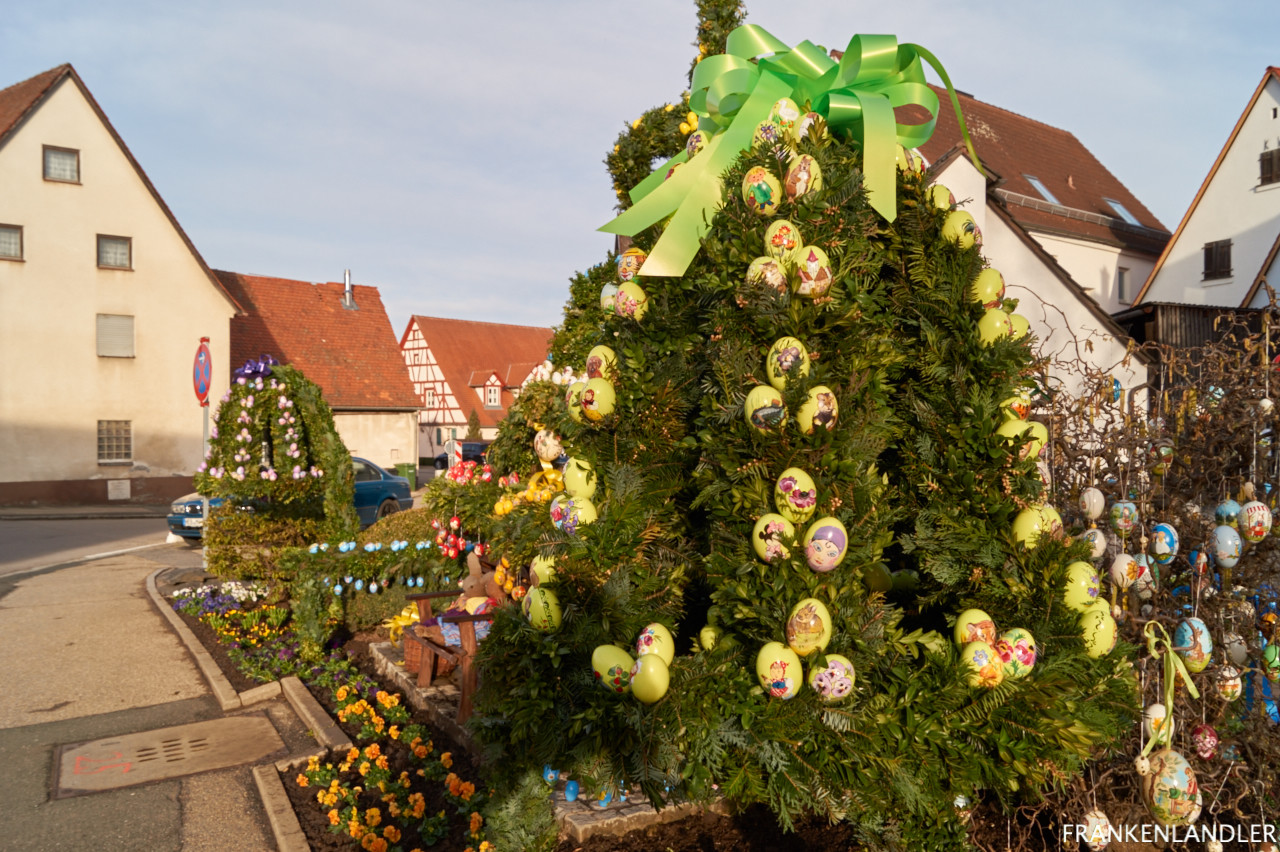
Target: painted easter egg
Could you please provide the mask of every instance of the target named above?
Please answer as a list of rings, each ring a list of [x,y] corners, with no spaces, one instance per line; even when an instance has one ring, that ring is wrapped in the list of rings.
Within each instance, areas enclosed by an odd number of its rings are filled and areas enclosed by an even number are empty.
[[[594,497],[597,489],[598,479],[591,463],[585,459],[578,457],[571,457],[566,464],[562,475],[565,492],[572,496],[589,499]]]
[[[818,520],[809,526],[804,539],[806,562],[812,570],[818,573],[826,573],[832,570],[842,562],[847,552],[848,545],[846,528],[838,519],[828,516]]]
[[[538,555],[532,559],[530,565],[530,577],[532,585],[535,587],[548,582],[554,577],[555,573],[554,569],[555,561],[555,557]]]
[[[1029,333],[1030,329],[1029,320],[1024,316],[1015,312],[1009,315],[1010,327],[1010,337],[1015,340],[1021,339]]]
[[[936,207],[942,210],[949,210],[955,206],[956,202],[955,196],[946,186],[939,184],[933,184],[926,192],[927,197],[931,200]]]
[[[994,687],[1004,680],[1004,672],[1000,658],[991,644],[983,641],[976,641],[966,644],[961,651],[961,660],[970,669],[966,680],[971,687]]]
[[[1182,755],[1166,747],[1149,756],[1149,773],[1141,778],[1141,788],[1144,801],[1155,820],[1165,826],[1189,826],[1198,819],[1202,806],[1202,798],[1194,770]]]
[[[798,279],[797,294],[807,298],[818,298],[826,294],[833,282],[833,275],[830,261],[823,250],[815,246],[805,246],[793,255],[792,260]]]
[[[826,654],[825,665],[811,667],[807,680],[809,685],[821,698],[824,702],[833,703],[841,700],[848,696],[852,691],[855,680],[853,665],[846,657],[838,654]]]
[[[1114,559],[1109,571],[1111,582],[1120,590],[1128,590],[1145,571],[1145,566],[1138,562],[1130,555],[1126,553],[1120,553]]]
[[[629,281],[621,284],[615,298],[614,311],[615,315],[640,321],[647,311],[649,300],[647,294],[635,281]]]
[[[1225,525],[1237,528],[1242,507],[1237,501],[1229,499],[1223,501],[1216,506],[1215,511],[1215,518],[1218,525]]]
[[[786,172],[784,188],[788,198],[793,201],[807,194],[821,189],[823,185],[821,167],[813,157],[808,155],[800,155],[793,160]]]
[[[558,598],[554,592],[547,588],[535,587],[526,594],[521,604],[524,613],[533,627],[542,632],[553,632],[559,629],[561,622],[561,611]]]
[[[582,423],[584,416],[581,404],[582,391],[586,388],[586,381],[575,381],[566,388],[565,401],[567,409],[571,417],[575,422]]]
[[[1163,703],[1153,703],[1144,709],[1142,723],[1144,737],[1148,739],[1155,739],[1158,745],[1170,745],[1175,729],[1175,725]]]
[[[1255,500],[1245,503],[1241,508],[1239,519],[1239,527],[1241,534],[1246,541],[1255,543],[1263,540],[1271,530],[1272,524],[1272,513],[1269,507],[1263,502]]]
[[[812,434],[817,428],[824,428],[828,431],[834,429],[838,418],[839,405],[835,395],[826,385],[815,385],[808,393],[807,399],[799,408],[796,419],[797,427],[805,434]]]
[[[1055,508],[1049,504],[1044,504],[1040,508],[1045,524],[1044,532],[1053,537],[1060,537],[1064,528],[1061,516]]]
[[[1262,670],[1267,679],[1273,682],[1280,680],[1280,645],[1273,641],[1263,649],[1262,658]]]
[[[820,138],[825,135],[825,119],[819,114],[815,112],[807,112],[796,122],[791,134],[793,143],[797,143],[811,134],[816,138]]]
[[[998,636],[993,619],[984,611],[977,609],[969,609],[962,612],[957,619],[953,632],[954,641],[958,645],[963,646],[972,642],[984,642],[992,646],[997,640]]]
[[[591,662],[594,678],[607,690],[616,694],[622,694],[630,690],[631,672],[634,660],[624,649],[616,645],[600,645],[593,651]]]
[[[648,654],[657,654],[669,666],[673,660],[675,650],[674,639],[669,630],[664,624],[654,622],[648,625],[641,631],[636,643],[636,651],[637,657],[642,657]]]
[[[994,268],[988,267],[979,272],[970,286],[970,295],[973,300],[982,303],[985,308],[991,309],[1000,307],[1005,293],[1005,282],[1001,273]]]
[[[1090,544],[1090,557],[1095,560],[1101,558],[1105,553],[1107,546],[1106,533],[1102,530],[1095,527],[1083,532],[1081,537]]]
[[[1101,490],[1095,487],[1088,487],[1082,491],[1079,500],[1080,511],[1091,521],[1095,521],[1100,518],[1105,508],[1105,498]]]
[[[702,130],[694,130],[689,136],[686,141],[686,152],[689,161],[708,145],[709,138],[708,133]]]
[[[792,698],[798,693],[802,683],[802,670],[800,660],[794,651],[779,642],[768,642],[759,650],[756,660],[756,673],[763,688],[770,696],[786,700]]]
[[[1030,414],[1032,405],[1029,392],[1021,391],[1003,401],[1001,405],[1002,418],[1006,421],[1025,421]]]
[[[1098,600],[1100,582],[1097,572],[1092,564],[1082,561],[1071,562],[1067,567],[1067,583],[1064,593],[1064,600],[1068,607],[1078,612],[1082,613],[1088,610],[1090,606]]]
[[[559,437],[553,430],[543,429],[536,433],[534,439],[534,451],[538,458],[545,462],[555,461],[564,451]]]
[[[588,379],[597,378],[604,378],[613,381],[617,374],[617,361],[615,352],[609,346],[599,345],[592,348],[588,354],[586,361],[585,371]]]
[[[802,243],[799,231],[789,220],[779,219],[770,224],[766,230],[764,238],[766,254],[778,259],[790,262]]]
[[[587,381],[581,392],[580,399],[583,415],[588,421],[596,422],[613,413],[616,403],[616,393],[611,382],[603,378],[592,378]]]
[[[978,324],[979,338],[985,345],[990,345],[1002,338],[1010,336],[1012,329],[1008,313],[998,308],[992,308],[985,311]]]
[[[765,366],[769,384],[779,391],[784,390],[788,378],[802,378],[809,374],[810,361],[807,349],[801,341],[793,337],[782,337],[771,346],[766,356]]]
[[[1216,676],[1214,680],[1214,687],[1217,694],[1220,698],[1228,702],[1234,702],[1241,697],[1243,690],[1243,683],[1239,670],[1231,665],[1224,665],[1216,669]]]
[[[965,211],[956,210],[949,213],[944,221],[941,231],[943,238],[955,243],[964,251],[976,245],[981,246],[981,233],[972,215]]]
[[[1032,671],[1037,659],[1037,648],[1034,638],[1030,632],[1023,628],[1013,628],[1002,633],[993,646],[1000,659],[1004,677],[1008,679],[1016,679],[1024,677]]]
[[[1193,617],[1184,619],[1179,623],[1174,632],[1173,639],[1174,650],[1183,660],[1188,670],[1194,674],[1205,670],[1211,662],[1213,649],[1213,641],[1207,625],[1199,618]]]
[[[1153,526],[1150,544],[1151,554],[1157,563],[1161,565],[1168,565],[1173,561],[1178,552],[1180,541],[1176,529],[1170,524],[1162,522]]]
[[[649,654],[636,660],[631,669],[631,682],[632,694],[643,703],[652,704],[661,699],[668,691],[670,679],[668,664],[658,654]]]
[[[801,657],[807,656],[814,651],[825,649],[831,638],[832,632],[832,622],[830,614],[826,606],[815,598],[805,598],[793,607],[785,625],[785,634],[787,645]]]
[[[620,281],[625,282],[630,281],[636,278],[644,262],[647,258],[647,254],[642,249],[633,246],[625,250],[616,260],[617,275]]]
[[[550,515],[553,525],[558,529],[570,534],[575,534],[579,528],[588,525],[598,519],[597,511],[592,502],[586,498],[576,497],[561,493],[552,500],[549,507]]]
[[[749,169],[743,178],[742,187],[742,198],[752,212],[762,216],[774,215],[782,197],[782,187],[778,180],[765,167],[757,166]]]
[[[1047,525],[1041,507],[1034,506],[1021,510],[1015,518],[1013,525],[1014,539],[1028,549],[1032,549],[1038,544],[1041,534],[1047,531]]]
[[[795,101],[788,97],[784,97],[775,102],[771,109],[767,120],[773,123],[789,135],[800,118],[801,113]]]
[[[783,131],[777,124],[767,119],[757,124],[753,138],[753,147],[762,146],[767,150],[776,149],[779,143],[783,141]]]
[[[901,171],[913,174],[922,173],[925,167],[924,159],[918,150],[906,148],[897,144],[895,158],[897,168]]]
[[[1239,532],[1232,526],[1224,524],[1214,529],[1210,546],[1215,560],[1218,565],[1228,569],[1234,567],[1238,562],[1241,554],[1242,542]]]
[[[760,256],[749,264],[746,276],[747,281],[751,283],[761,283],[781,293],[786,293],[789,288],[787,274],[778,258],[767,256]]]
[[[794,539],[795,531],[793,524],[780,514],[766,513],[755,524],[752,537],[752,547],[758,557],[763,561],[770,564],[776,560],[789,558],[790,553],[787,543]]]
[[[1135,504],[1130,501],[1118,501],[1112,505],[1109,516],[1110,525],[1114,531],[1122,537],[1126,536],[1133,530],[1139,519],[1138,510]]]
[[[613,313],[615,308],[616,297],[618,290],[618,284],[608,283],[601,288],[600,299],[600,305],[601,309],[608,313]]]
[[[778,513],[793,523],[806,523],[816,510],[816,486],[813,479],[804,471],[799,468],[792,467],[785,470],[779,477],[775,485],[774,498]]]
[[[1099,658],[1106,655],[1115,647],[1117,635],[1117,624],[1110,614],[1095,608],[1084,613],[1080,618],[1079,623],[1086,652],[1091,658]]]
[[[1111,823],[1105,812],[1099,809],[1094,809],[1085,814],[1083,820],[1084,837],[1082,838],[1090,852],[1102,852],[1109,847],[1112,838],[1113,828]]]
[[[780,393],[777,389],[766,385],[757,385],[747,394],[744,405],[744,415],[748,424],[762,434],[777,430],[787,421],[787,412]]]
[[[1191,739],[1198,755],[1204,760],[1210,760],[1216,756],[1220,740],[1218,733],[1211,725],[1205,724],[1195,725],[1191,732]]]

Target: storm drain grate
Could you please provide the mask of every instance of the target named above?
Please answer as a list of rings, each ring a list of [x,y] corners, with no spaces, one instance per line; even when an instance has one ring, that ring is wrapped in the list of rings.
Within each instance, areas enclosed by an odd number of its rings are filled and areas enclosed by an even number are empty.
[[[60,746],[54,758],[58,773],[53,798],[63,798],[159,781],[259,761],[284,748],[284,743],[266,716],[238,716]]]

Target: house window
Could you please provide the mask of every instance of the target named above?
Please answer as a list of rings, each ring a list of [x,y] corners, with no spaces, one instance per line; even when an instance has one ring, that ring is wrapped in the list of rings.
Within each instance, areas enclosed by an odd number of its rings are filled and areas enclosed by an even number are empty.
[[[1227,278],[1232,275],[1231,262],[1232,240],[1222,240],[1204,244],[1204,280]]]
[[[18,226],[0,225],[0,259],[21,260],[23,257],[22,228]]]
[[[1118,217],[1128,224],[1135,226],[1140,226],[1138,219],[1120,202],[1109,198],[1105,198],[1106,203],[1111,207]]]
[[[425,396],[424,400],[426,408],[435,408],[436,404],[436,393],[434,389],[427,389],[425,392]]]
[[[43,176],[45,180],[75,183],[80,183],[79,162],[79,150],[43,146]]]
[[[99,464],[116,464],[132,462],[132,448],[131,421],[123,420],[98,420],[97,425],[97,458]]]
[[[1119,302],[1128,304],[1132,301],[1132,295],[1130,291],[1130,270],[1120,266],[1117,271],[1117,298]]]
[[[500,407],[500,387],[496,385],[490,385],[485,388],[485,404],[487,408],[495,408]]]
[[[135,356],[134,345],[134,317],[127,315],[116,315],[98,314],[96,318],[97,324],[97,353],[99,357],[110,357],[131,358]]]
[[[1046,200],[1054,204],[1061,204],[1058,200],[1045,186],[1038,178],[1030,175],[1024,175],[1024,177],[1039,194]]]
[[[131,269],[131,238],[113,236],[97,235],[97,263],[100,268],[125,269]]]
[[[1260,157],[1260,184],[1265,185],[1280,182],[1280,148],[1264,151]]]

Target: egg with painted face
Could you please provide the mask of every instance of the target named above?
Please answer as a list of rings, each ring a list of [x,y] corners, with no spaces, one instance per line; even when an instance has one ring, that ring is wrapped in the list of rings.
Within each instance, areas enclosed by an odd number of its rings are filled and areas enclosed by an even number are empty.
[[[776,431],[784,425],[787,419],[787,412],[780,393],[777,389],[766,385],[758,385],[747,393],[744,405],[744,413],[747,423],[758,432],[764,434]]]
[[[581,409],[584,417],[591,422],[598,422],[613,413],[616,403],[616,393],[611,382],[603,378],[592,378],[587,381],[580,394]]]
[[[1232,526],[1223,524],[1215,528],[1212,535],[1211,549],[1216,563],[1223,568],[1233,568],[1238,562],[1241,554],[1242,542],[1239,532]]]
[[[808,677],[808,684],[821,698],[824,702],[833,703],[842,700],[852,692],[855,680],[853,665],[846,657],[838,654],[826,654],[825,665],[811,667]]]
[[[1171,524],[1161,522],[1156,524],[1153,528],[1150,543],[1151,554],[1157,563],[1161,565],[1166,565],[1171,563],[1177,555],[1180,542],[1177,532]]]
[[[788,198],[793,201],[809,193],[822,189],[823,183],[821,167],[813,157],[808,155],[800,155],[793,160],[786,172],[784,189]]]
[[[792,698],[798,693],[802,683],[802,669],[799,657],[789,647],[777,642],[770,642],[765,644],[757,654],[756,671],[760,684],[769,696],[786,700]]]
[[[752,547],[757,556],[766,563],[771,564],[776,561],[790,557],[788,543],[794,539],[795,529],[791,522],[780,514],[766,513],[755,524],[752,537]]]
[[[1031,633],[1023,628],[1013,628],[1002,633],[993,646],[1000,659],[1004,677],[1008,679],[1016,679],[1024,677],[1032,671],[1037,659],[1037,646]]]
[[[761,216],[774,215],[782,198],[782,188],[780,182],[764,167],[757,166],[749,169],[743,178],[742,189],[742,197],[749,210]]]
[[[643,250],[633,246],[625,250],[616,260],[617,275],[620,281],[630,281],[636,278],[644,262],[647,258],[647,254]]]
[[[814,299],[824,296],[833,284],[833,275],[830,260],[822,249],[815,246],[804,246],[792,256],[798,279],[797,294],[803,297]]]
[[[793,607],[785,625],[785,634],[787,645],[801,657],[807,656],[814,651],[825,649],[831,638],[832,632],[832,623],[830,614],[826,606],[815,598],[807,598],[802,600]]]
[[[1000,658],[991,644],[981,641],[967,643],[961,650],[961,659],[968,669],[967,683],[973,687],[994,687],[1004,680],[1004,672]]]
[[[1100,581],[1097,573],[1092,564],[1082,561],[1071,562],[1067,567],[1067,583],[1064,594],[1064,599],[1067,606],[1076,611],[1082,613],[1086,612],[1098,599],[1100,587]]]
[[[817,385],[810,389],[806,400],[799,408],[796,419],[797,427],[805,434],[812,434],[816,429],[834,430],[838,418],[839,408],[835,394],[826,385]]]
[[[982,245],[981,233],[972,215],[965,211],[956,210],[949,213],[944,221],[942,232],[943,238],[955,243],[963,250]]]
[[[594,679],[608,691],[617,694],[625,693],[630,690],[631,672],[634,661],[626,651],[617,645],[599,645],[593,652],[591,661]]]
[[[788,293],[789,285],[787,275],[782,263],[778,258],[767,256],[761,256],[752,261],[747,270],[746,278],[749,283],[756,283],[763,284],[780,293]]]
[[[962,612],[957,619],[953,633],[956,644],[962,646],[972,642],[984,642],[990,645],[994,645],[998,638],[994,621],[986,612],[979,609],[969,609]]]
[[[818,573],[827,573],[837,567],[843,560],[847,552],[848,545],[846,528],[838,519],[828,516],[815,521],[808,529],[804,539],[806,562],[812,570]]]
[[[635,281],[629,281],[621,284],[615,297],[614,310],[615,315],[640,321],[647,311],[649,300],[647,294]]]
[[[565,492],[572,496],[589,499],[594,498],[597,488],[597,477],[592,465],[588,460],[578,457],[571,457],[566,464],[562,475]]]
[[[1012,327],[1008,313],[998,308],[986,309],[978,324],[979,339],[986,345],[990,345],[1002,338],[1009,337],[1012,332]]]
[[[792,262],[795,254],[802,245],[799,231],[794,224],[787,220],[783,219],[775,221],[768,226],[765,233],[765,250],[768,255],[787,262]]]
[[[793,523],[806,523],[816,510],[816,486],[813,479],[803,470],[793,467],[785,470],[779,477],[775,485],[774,498],[779,514]]]
[[[982,303],[984,307],[989,309],[999,307],[1005,294],[1005,282],[1001,273],[994,268],[989,267],[982,270],[976,277],[970,287],[970,295],[973,300]]]
[[[662,658],[665,663],[669,665],[673,662],[675,649],[674,640],[668,628],[663,624],[654,622],[648,625],[641,631],[636,643],[636,651],[637,657],[642,657],[648,654],[655,654]]]
[[[597,378],[604,378],[613,381],[617,375],[617,361],[615,352],[609,346],[599,345],[592,348],[588,354],[586,361],[585,371],[588,379]]]
[[[807,349],[801,341],[793,337],[782,337],[771,346],[766,356],[765,363],[769,384],[779,391],[785,390],[787,380],[806,377],[809,373],[810,361]]]
[[[1272,527],[1272,513],[1269,507],[1263,502],[1255,500],[1246,503],[1242,506],[1239,516],[1239,529],[1242,536],[1245,540],[1254,543],[1262,541],[1268,534]]]

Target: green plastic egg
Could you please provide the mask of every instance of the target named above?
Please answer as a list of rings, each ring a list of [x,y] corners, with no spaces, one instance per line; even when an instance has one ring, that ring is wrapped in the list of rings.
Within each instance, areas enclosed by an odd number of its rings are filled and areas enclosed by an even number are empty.
[[[768,226],[765,233],[765,250],[768,255],[785,261],[789,261],[802,244],[800,233],[794,224],[787,220],[782,219],[775,221]]]
[[[614,310],[615,315],[641,321],[648,308],[648,297],[644,290],[634,281],[628,281],[619,286],[619,290],[615,297]]]
[[[673,662],[675,649],[674,639],[666,626],[657,622],[647,625],[641,632],[636,643],[636,653],[638,658],[650,654],[657,654],[668,666]]]
[[[1086,612],[1098,599],[1100,591],[1100,580],[1094,566],[1090,563],[1082,561],[1074,561],[1067,566],[1067,581],[1064,593],[1064,599],[1067,606],[1080,613]]]
[[[968,668],[967,682],[972,687],[994,687],[1004,680],[1004,670],[1000,657],[991,644],[984,641],[975,641],[966,644],[961,651],[961,658]]]
[[[944,222],[942,229],[942,236],[949,241],[954,242],[962,249],[968,249],[976,245],[981,245],[981,237],[980,232],[972,215],[965,211],[956,210],[949,213]]]
[[[750,283],[762,283],[780,293],[786,293],[789,289],[786,269],[780,259],[770,256],[762,256],[756,258],[749,264],[746,275],[746,280]]]
[[[970,294],[972,299],[981,303],[988,309],[999,307],[1004,296],[1005,290],[1005,282],[1001,273],[995,268],[989,267],[983,269],[976,277],[970,287]]]
[[[565,398],[566,406],[571,417],[574,421],[580,423],[584,422],[584,417],[581,405],[581,395],[586,386],[586,381],[575,381],[570,384],[566,391]]]
[[[657,654],[649,654],[636,660],[631,670],[631,685],[633,695],[644,704],[652,704],[658,701],[667,693],[670,680],[668,664]]]
[[[778,513],[793,523],[806,523],[816,510],[816,486],[812,478],[800,468],[792,467],[783,471],[775,485],[774,498]]]
[[[770,696],[786,700],[794,697],[799,692],[802,682],[802,669],[799,657],[789,647],[777,642],[769,642],[764,645],[758,653],[756,661],[756,673],[763,688]]]
[[[593,651],[591,662],[594,678],[607,690],[616,694],[622,694],[630,690],[631,682],[631,671],[634,661],[624,649],[616,645],[600,645]]]
[[[577,457],[571,457],[566,464],[563,473],[564,490],[572,496],[590,499],[594,497],[597,489],[598,479],[591,463],[585,459]]]
[[[897,584],[896,573],[891,573],[885,563],[875,563],[862,569],[863,580],[870,591],[879,592],[888,592],[895,589]]]
[[[796,271],[798,282],[797,295],[807,298],[816,299],[826,294],[833,283],[833,274],[829,258],[823,250],[815,246],[804,246],[795,253],[791,259]]]
[[[761,433],[768,433],[780,429],[787,421],[787,411],[783,402],[781,393],[775,388],[765,385],[757,385],[747,394],[744,406],[744,415],[748,424]]]
[[[1114,648],[1116,643],[1117,629],[1116,623],[1110,614],[1095,608],[1084,613],[1080,618],[1079,623],[1087,655],[1093,658],[1099,658],[1106,655]]]
[[[968,609],[961,613],[956,622],[953,632],[954,641],[961,646],[977,641],[993,644],[998,638],[994,621],[985,611],[978,609]]]
[[[561,624],[561,610],[557,595],[549,589],[538,586],[531,589],[525,596],[522,603],[522,609],[533,627],[537,630],[548,633],[558,630]]]
[[[585,370],[588,379],[597,378],[604,378],[612,382],[616,379],[617,372],[616,354],[609,346],[599,345],[591,349],[587,357]]]
[[[805,154],[795,158],[786,171],[784,188],[787,197],[793,201],[809,193],[820,190],[823,185],[822,172],[819,164],[812,156]]]
[[[826,606],[816,598],[805,598],[795,605],[789,615],[785,627],[785,634],[788,646],[800,656],[804,657],[816,650],[822,650],[826,648],[832,636],[832,622],[830,614]]]
[[[849,659],[839,654],[826,654],[824,665],[811,667],[807,678],[810,688],[817,692],[823,701],[827,703],[837,702],[847,697],[852,691],[855,680],[853,665]]]
[[[807,376],[809,372],[810,361],[807,349],[801,341],[793,337],[782,337],[773,344],[766,356],[766,372],[770,385],[780,391],[785,389],[787,377],[800,378]]]
[[[765,167],[757,166],[749,169],[744,176],[742,184],[742,198],[751,211],[761,216],[769,216],[775,214],[782,197],[782,187],[778,180]]]
[[[1010,336],[1013,330],[1007,313],[998,308],[987,309],[979,321],[978,326],[980,340],[985,344],[990,345],[1002,338]]]
[[[580,395],[581,405],[583,415],[588,421],[596,422],[613,413],[616,403],[616,393],[612,384],[606,378],[592,378],[587,381]]]
[[[806,400],[799,408],[796,419],[798,428],[805,434],[812,434],[817,428],[834,429],[838,418],[839,408],[835,394],[826,385],[817,385],[810,389]]]
[[[754,527],[752,538],[752,547],[758,557],[766,563],[772,563],[776,560],[789,558],[790,552],[786,543],[794,539],[795,529],[791,522],[779,514],[767,513],[758,520]]]

